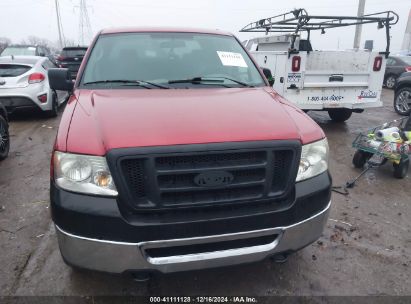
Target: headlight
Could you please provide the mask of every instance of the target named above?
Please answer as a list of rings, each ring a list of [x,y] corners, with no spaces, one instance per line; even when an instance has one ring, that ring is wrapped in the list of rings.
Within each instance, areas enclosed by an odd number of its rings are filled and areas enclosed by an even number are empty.
[[[298,173],[296,180],[298,182],[318,175],[324,172],[328,169],[328,157],[329,149],[327,139],[325,139],[309,144],[303,146],[302,151],[300,163]]]
[[[118,194],[115,186],[105,158],[103,157],[83,155],[64,153],[56,151],[54,154],[53,164],[54,162],[54,178],[57,185],[63,189],[75,192],[98,195],[113,196],[117,196]]]

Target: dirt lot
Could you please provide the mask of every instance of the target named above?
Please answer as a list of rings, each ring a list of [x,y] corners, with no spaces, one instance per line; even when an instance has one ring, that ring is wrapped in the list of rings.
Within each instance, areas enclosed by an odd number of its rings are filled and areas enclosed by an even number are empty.
[[[126,277],[88,272],[74,272],[64,264],[59,254],[54,229],[49,216],[48,188],[49,176],[49,158],[59,119],[45,119],[40,116],[30,117],[14,117],[11,123],[11,135],[12,145],[9,158],[0,164],[0,295],[192,295],[375,295],[411,295],[411,200],[410,175],[403,180],[397,180],[392,177],[392,169],[390,165],[368,173],[347,196],[334,193],[330,219],[322,237],[319,241],[291,257],[286,264],[276,264],[270,261],[229,268],[156,276],[149,283],[137,283]],[[359,172],[351,166],[353,151],[351,144],[357,131],[399,117],[392,109],[393,92],[384,90],[385,107],[356,114],[345,124],[331,123],[326,113],[310,114],[324,129],[330,141],[331,153],[331,170],[335,185],[341,185]]]

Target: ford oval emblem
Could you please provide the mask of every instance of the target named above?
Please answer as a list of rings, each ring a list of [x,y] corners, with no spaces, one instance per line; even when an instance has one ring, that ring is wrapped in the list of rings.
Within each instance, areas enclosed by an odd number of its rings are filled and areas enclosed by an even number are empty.
[[[231,184],[234,179],[234,177],[231,173],[224,171],[209,171],[211,172],[206,172],[198,174],[194,179],[195,184],[201,187],[219,187]]]

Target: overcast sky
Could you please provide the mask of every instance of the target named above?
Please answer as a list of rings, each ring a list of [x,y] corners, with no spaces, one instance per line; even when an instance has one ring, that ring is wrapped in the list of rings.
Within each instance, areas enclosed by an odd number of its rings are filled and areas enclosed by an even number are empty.
[[[88,12],[92,29],[93,35],[103,28],[117,26],[173,26],[215,28],[231,31],[241,39],[246,39],[250,35],[243,33],[237,33],[239,29],[250,22],[289,11],[295,8],[304,7],[310,14],[335,15],[357,15],[358,0],[241,0],[102,0],[87,0]],[[58,39],[54,0],[0,0],[0,37],[9,37],[15,44],[30,35],[34,35],[54,41]],[[400,22],[392,28],[392,50],[400,50],[408,17],[411,7],[411,0],[366,0],[366,13],[378,12],[392,9],[400,15]],[[354,36],[354,26],[349,28],[329,30],[325,35],[314,35],[312,42],[314,49],[336,49],[339,45],[341,49],[352,48]],[[79,0],[59,0],[64,33],[67,38],[79,42]],[[385,49],[385,38],[383,30],[376,31],[376,24],[364,26],[361,45],[363,46],[365,39],[374,39],[376,48]]]

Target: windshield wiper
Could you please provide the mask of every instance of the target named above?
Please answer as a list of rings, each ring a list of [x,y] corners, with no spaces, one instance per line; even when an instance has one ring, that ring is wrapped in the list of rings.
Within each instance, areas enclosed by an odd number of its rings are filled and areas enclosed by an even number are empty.
[[[140,80],[137,80],[137,82],[141,83],[145,83],[159,88],[166,89],[170,89],[169,87],[159,84],[152,82]]]
[[[193,78],[176,80],[172,80],[168,81],[169,84],[182,83],[191,83],[195,84],[206,83],[224,83],[224,80],[228,80],[236,83],[241,85],[245,87],[255,87],[244,82],[227,77],[195,77]]]
[[[227,77],[223,76],[224,77],[216,77],[214,78],[219,78],[228,80],[236,83],[241,85],[245,87],[256,87],[253,85],[251,85],[241,81]]]
[[[187,79],[169,80],[168,82],[169,84],[188,83],[198,84],[203,82],[209,82],[216,83],[214,82],[220,83],[224,83],[224,80],[217,79],[213,79],[201,77],[194,77],[192,78]]]
[[[168,87],[158,84],[152,83],[152,82],[137,80],[127,80],[117,79],[115,80],[103,80],[87,82],[83,83],[83,85],[99,84],[106,83],[120,83],[128,85],[134,85],[143,87],[148,89],[152,89],[151,88],[143,84],[149,84],[149,85],[165,89],[169,89]]]

